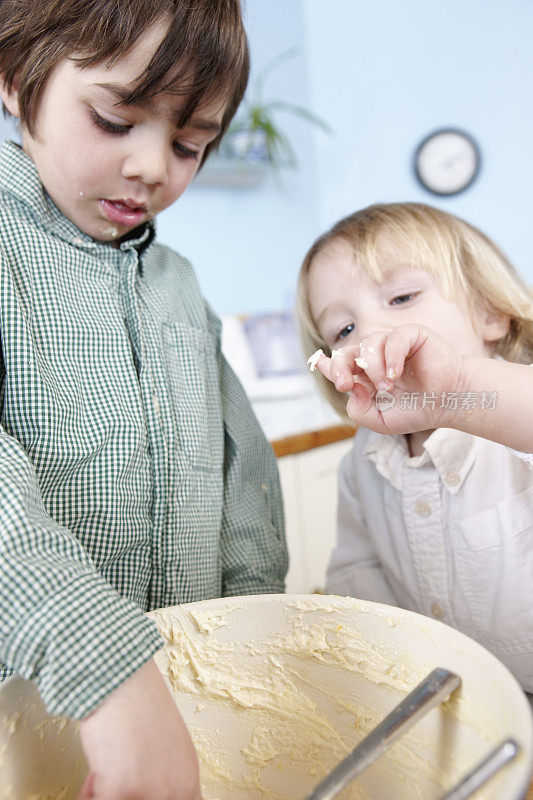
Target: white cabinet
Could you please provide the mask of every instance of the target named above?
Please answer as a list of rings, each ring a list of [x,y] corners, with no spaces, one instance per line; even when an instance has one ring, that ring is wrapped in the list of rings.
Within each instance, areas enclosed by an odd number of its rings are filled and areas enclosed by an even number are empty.
[[[287,543],[290,561],[286,587],[287,593],[308,593],[324,590],[327,565],[336,540],[337,472],[342,457],[353,446],[350,438],[299,453],[278,458],[278,463],[284,501]]]

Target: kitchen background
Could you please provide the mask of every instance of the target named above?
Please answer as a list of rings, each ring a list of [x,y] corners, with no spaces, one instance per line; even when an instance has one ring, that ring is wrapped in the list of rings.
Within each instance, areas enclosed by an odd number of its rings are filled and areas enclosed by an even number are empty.
[[[340,422],[315,391],[292,325],[294,290],[300,262],[313,239],[341,216],[373,202],[407,200],[429,202],[466,218],[492,235],[527,280],[533,284],[533,252],[530,233],[533,219],[533,0],[326,0],[246,0],[246,21],[252,56],[252,83],[265,65],[285,51],[297,51],[266,78],[263,97],[304,106],[329,123],[330,134],[296,116],[280,111],[275,118],[293,146],[299,164],[296,169],[245,171],[241,178],[208,165],[177,204],[159,216],[158,237],[192,260],[206,297],[223,319],[223,348],[247,389],[258,417],[279,458],[291,561],[287,587],[289,591],[311,591],[323,587],[325,566],[333,545],[337,465],[350,440],[313,438],[314,450],[308,444],[286,447],[282,443],[310,432],[321,434]],[[427,134],[443,126],[463,129],[475,139],[482,159],[478,176],[466,190],[449,198],[430,194],[417,180],[412,163],[417,146]],[[14,134],[12,123],[1,120],[0,139]]]
[[[282,112],[276,117],[293,143],[299,162],[298,170],[284,174],[282,191],[271,177],[253,188],[213,188],[198,185],[162,217],[160,236],[193,259],[206,295],[220,313],[277,311],[292,304],[296,275],[303,255],[315,237],[339,217],[375,201],[415,200],[433,203],[470,220],[492,235],[521,271],[533,282],[533,249],[530,242],[533,217],[533,0],[346,0],[246,0],[247,24],[255,72],[274,56],[296,45],[301,54],[282,65],[266,80],[265,95],[307,106],[331,124],[332,136]],[[477,140],[482,161],[479,177],[467,191],[449,199],[434,197],[417,184],[412,165],[415,148],[427,133],[443,125],[464,128]]]
[[[533,282],[533,252],[530,233],[533,216],[533,0],[383,0],[246,0],[246,16],[254,73],[279,53],[294,47],[300,52],[273,72],[265,85],[265,96],[307,106],[329,123],[334,132],[329,135],[297,118],[280,112],[277,119],[294,146],[300,167],[283,173],[281,189],[270,175],[255,186],[217,187],[201,184],[191,187],[181,200],[159,218],[159,237],[192,259],[205,293],[219,314],[282,310],[292,305],[296,275],[303,255],[315,236],[342,215],[375,201],[418,200],[433,203],[470,220],[491,234],[527,278]],[[483,161],[477,181],[463,193],[445,200],[429,194],[417,183],[412,166],[414,150],[425,134],[441,126],[458,126],[475,136]],[[11,135],[11,124],[1,121],[0,137]]]

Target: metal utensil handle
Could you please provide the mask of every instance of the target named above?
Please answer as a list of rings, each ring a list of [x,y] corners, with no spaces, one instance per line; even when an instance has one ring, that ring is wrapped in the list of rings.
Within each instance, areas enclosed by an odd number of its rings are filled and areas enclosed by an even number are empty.
[[[449,696],[461,684],[461,679],[453,673],[440,667],[430,673],[399,705],[361,741],[347,757],[340,762],[308,796],[305,800],[331,800],[354,778],[381,756],[395,740],[416,723],[418,719]]]
[[[500,769],[520,752],[520,746],[512,739],[510,738],[505,740],[497,746],[480,762],[451,790],[439,798],[439,800],[464,800],[469,797],[495,774]]]

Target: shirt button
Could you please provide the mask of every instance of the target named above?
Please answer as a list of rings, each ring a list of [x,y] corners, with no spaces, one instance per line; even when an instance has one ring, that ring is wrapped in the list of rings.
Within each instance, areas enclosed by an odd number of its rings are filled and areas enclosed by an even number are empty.
[[[434,602],[431,607],[431,612],[434,617],[438,619],[442,619],[444,616],[444,612],[442,608],[438,603]]]
[[[450,486],[454,487],[459,485],[460,481],[460,477],[457,473],[453,472],[451,472],[446,475],[445,481],[448,486]]]
[[[414,509],[416,514],[426,517],[430,515],[432,512],[431,506],[427,502],[423,501],[420,501],[415,504]]]

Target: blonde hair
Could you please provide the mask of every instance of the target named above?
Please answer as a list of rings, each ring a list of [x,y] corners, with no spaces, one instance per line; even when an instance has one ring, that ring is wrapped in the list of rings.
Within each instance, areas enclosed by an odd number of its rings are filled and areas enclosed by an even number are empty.
[[[309,306],[308,291],[309,272],[316,256],[337,240],[343,240],[352,247],[356,264],[378,283],[384,279],[379,257],[396,249],[415,267],[422,268],[432,274],[445,298],[453,300],[461,293],[465,294],[472,309],[487,308],[507,316],[510,321],[508,333],[494,344],[494,352],[507,360],[522,363],[533,363],[533,294],[495,243],[477,228],[463,220],[436,208],[418,203],[392,203],[372,205],[339,221],[313,244],[304,259],[298,279],[297,312],[304,352],[309,354],[320,348],[330,356],[329,349],[319,332]],[[315,371],[320,389],[339,414],[346,418],[346,397],[338,393],[332,383]]]

